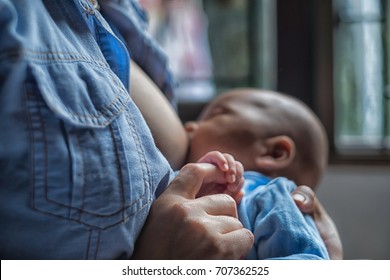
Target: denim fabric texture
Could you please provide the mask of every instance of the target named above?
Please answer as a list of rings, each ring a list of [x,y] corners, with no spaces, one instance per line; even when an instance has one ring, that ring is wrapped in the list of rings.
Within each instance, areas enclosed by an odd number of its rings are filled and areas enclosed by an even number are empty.
[[[108,0],[99,0],[101,11],[105,18],[112,26],[115,32],[122,38],[126,45],[130,54],[135,62],[142,67],[142,68],[161,90],[172,104],[176,107],[177,99],[174,92],[176,83],[170,70],[167,57],[162,49],[149,34],[144,32],[147,28],[147,15],[134,1]]]
[[[129,93],[129,53],[124,43],[117,37],[103,17],[85,0],[28,0],[0,0],[0,243],[0,259],[114,259],[131,257],[136,239],[143,225],[152,202],[165,188],[173,175],[168,163],[156,147],[150,132],[138,109],[133,102]],[[134,7],[133,1],[120,1]]]
[[[329,259],[326,247],[311,217],[301,213],[292,198],[291,193],[296,187],[295,183],[283,177],[271,179],[259,173],[250,171],[244,173],[245,183],[243,188],[245,195],[238,208],[239,217],[244,226],[253,232],[255,239],[254,245],[247,258],[250,259],[291,259],[312,260]]]

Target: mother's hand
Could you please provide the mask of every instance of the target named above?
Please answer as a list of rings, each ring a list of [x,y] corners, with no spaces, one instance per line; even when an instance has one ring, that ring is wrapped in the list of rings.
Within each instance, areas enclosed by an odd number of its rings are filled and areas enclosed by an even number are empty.
[[[341,240],[338,233],[337,229],[333,221],[329,215],[319,201],[312,189],[306,186],[298,186],[296,190],[292,194],[294,200],[301,211],[312,216],[319,231],[320,235],[324,242],[329,254],[330,258],[335,260],[339,260],[343,258],[343,250]]]
[[[204,164],[192,163],[184,166],[165,192],[153,203],[147,220],[137,241],[133,257],[139,259],[239,259],[246,255],[252,247],[254,238],[251,232],[243,227],[241,223],[237,218],[237,210],[235,201],[228,194],[217,194],[196,198],[199,191],[203,185],[225,180],[225,174],[212,164]]]

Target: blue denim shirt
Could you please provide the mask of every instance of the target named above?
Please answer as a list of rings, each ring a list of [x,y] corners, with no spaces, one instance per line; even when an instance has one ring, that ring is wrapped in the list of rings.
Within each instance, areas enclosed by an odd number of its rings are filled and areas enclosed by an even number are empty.
[[[144,223],[152,201],[164,190],[172,176],[169,164],[155,146],[150,132],[128,91],[129,56],[125,46],[112,31],[101,15],[84,0],[62,0],[54,1],[28,0],[0,0],[0,259],[110,259],[131,257],[136,239]]]

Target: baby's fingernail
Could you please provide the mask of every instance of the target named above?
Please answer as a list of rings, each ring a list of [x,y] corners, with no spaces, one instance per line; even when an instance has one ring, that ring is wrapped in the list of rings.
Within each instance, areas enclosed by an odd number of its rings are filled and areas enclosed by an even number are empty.
[[[226,162],[223,166],[224,170],[228,170],[229,168],[229,166]]]
[[[293,196],[294,200],[299,202],[303,202],[305,201],[305,197],[301,194],[297,193],[295,194],[293,194]]]
[[[236,181],[236,176],[233,174],[231,175],[230,176],[230,177],[231,180],[229,181],[234,182]]]

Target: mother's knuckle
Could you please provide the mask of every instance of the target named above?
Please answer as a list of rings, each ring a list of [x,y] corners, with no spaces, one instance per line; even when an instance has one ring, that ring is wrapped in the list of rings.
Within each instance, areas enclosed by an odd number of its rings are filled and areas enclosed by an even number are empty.
[[[190,164],[186,164],[182,169],[183,170],[188,173],[188,174],[193,175],[197,177],[203,174],[203,170],[202,169],[199,165],[200,164],[192,163],[188,163]]]
[[[234,199],[232,198],[233,197],[227,194],[221,194],[222,199],[224,199],[224,202],[225,200],[227,206],[231,208],[236,208],[236,203]]]

